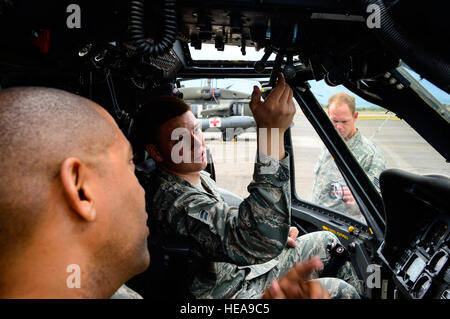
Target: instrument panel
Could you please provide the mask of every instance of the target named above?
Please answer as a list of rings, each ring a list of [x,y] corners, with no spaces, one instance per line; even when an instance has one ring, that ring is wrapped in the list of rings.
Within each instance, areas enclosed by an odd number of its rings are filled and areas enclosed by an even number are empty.
[[[450,270],[449,259],[450,251],[449,247],[450,241],[449,230],[450,218],[447,216],[440,216],[422,228],[413,239],[402,253],[390,263],[394,276],[394,281],[397,287],[408,297],[414,299],[430,298],[441,299],[446,299],[450,298]]]

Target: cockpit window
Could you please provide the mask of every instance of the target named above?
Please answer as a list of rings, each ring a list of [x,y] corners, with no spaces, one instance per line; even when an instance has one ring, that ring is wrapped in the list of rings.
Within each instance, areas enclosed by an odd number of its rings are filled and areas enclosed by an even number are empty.
[[[380,173],[389,168],[398,168],[412,173],[450,176],[450,164],[412,128],[395,114],[360,97],[342,86],[329,86],[323,81],[308,81],[313,93],[329,117],[338,132],[352,123],[356,129],[349,137],[347,132],[342,132],[341,136],[376,189],[380,191]],[[249,125],[237,130],[232,123],[224,123],[234,116],[251,117],[248,105],[254,84],[263,89],[262,84],[267,82],[268,78],[240,79],[202,79],[181,80],[180,88],[198,120],[204,122],[203,127],[205,141],[211,152],[214,160],[217,185],[242,197],[248,196],[247,186],[252,178],[254,158],[257,144],[255,126]],[[360,210],[333,159],[314,129],[298,107],[291,132],[294,155],[295,187],[297,196],[301,199],[342,213],[361,221],[365,222]],[[354,114],[331,113],[328,103],[330,98],[339,93],[343,93],[354,98],[356,118]],[[448,94],[434,87],[431,83],[420,80],[422,84],[442,106],[442,114],[448,113],[449,101]],[[230,136],[225,135],[227,125]],[[418,76],[410,71],[412,76]]]
[[[380,191],[379,178],[381,172],[388,168],[397,168],[413,173],[425,175],[429,174],[450,176],[450,164],[413,129],[404,121],[388,110],[373,104],[359,97],[342,86],[330,87],[323,81],[310,81],[311,89],[329,117],[337,120],[331,121],[377,190]],[[291,131],[293,144],[295,164],[295,183],[297,196],[304,200],[332,209],[363,221],[363,217],[331,155],[301,111],[299,108],[294,120],[295,124]],[[354,97],[356,117],[340,104],[345,104],[346,95]],[[348,123],[344,123],[348,116],[354,123],[355,130],[349,137],[347,130]],[[331,97],[341,95],[341,99],[328,104]]]
[[[414,78],[427,90],[426,94],[431,96],[436,103],[433,103],[432,106],[450,123],[450,95],[446,92],[442,90],[427,80],[422,78],[409,67],[405,67],[405,70]]]

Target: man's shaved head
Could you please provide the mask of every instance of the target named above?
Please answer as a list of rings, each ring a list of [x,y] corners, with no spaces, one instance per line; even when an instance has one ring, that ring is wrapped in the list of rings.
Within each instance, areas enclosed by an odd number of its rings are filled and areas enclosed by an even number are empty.
[[[114,140],[116,132],[112,120],[107,120],[106,112],[97,105],[87,99],[61,90],[38,87],[18,87],[0,91],[0,239],[3,251],[23,243],[20,239],[26,240],[32,236],[34,227],[39,223],[40,215],[47,207],[50,195],[50,186],[58,177],[61,164],[67,157],[76,157],[95,168],[99,162],[95,159],[105,153]]]

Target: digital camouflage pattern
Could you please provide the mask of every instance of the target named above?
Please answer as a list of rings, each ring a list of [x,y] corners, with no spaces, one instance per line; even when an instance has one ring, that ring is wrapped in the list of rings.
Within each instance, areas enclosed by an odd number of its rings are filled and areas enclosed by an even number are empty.
[[[230,207],[223,200],[221,196],[216,190],[215,182],[205,172],[201,173],[202,186],[207,191],[201,191],[189,182],[177,176],[158,168],[149,176],[149,186],[146,187],[151,218],[151,225],[156,222],[164,234],[191,238],[194,255],[200,257],[211,258],[215,260],[231,262],[237,265],[246,265],[267,262],[280,254],[286,243],[290,225],[290,205],[289,156],[279,162],[261,153],[255,165],[253,180],[248,187],[249,195],[239,207]],[[277,166],[277,174],[261,174],[270,165]]]
[[[128,287],[124,284],[109,298],[112,299],[143,299],[141,295],[136,292]]]
[[[298,248],[287,248],[286,244],[290,225],[290,203],[289,156],[278,162],[260,152],[254,170],[253,181],[248,185],[249,196],[237,207],[228,206],[216,189],[215,183],[205,172],[201,172],[201,184],[204,191],[185,180],[158,168],[148,176],[146,188],[148,208],[152,227],[158,227],[165,235],[181,237],[190,243],[193,253],[201,262],[200,270],[196,272],[190,291],[197,298],[260,298],[269,283],[269,278],[276,278],[298,262],[316,254],[327,260],[326,245],[331,240],[338,240],[331,232],[321,236],[315,235],[298,238]],[[358,297],[355,289],[339,279],[330,279],[326,286],[339,292],[331,293],[336,297]],[[269,165],[277,170],[268,170]]]
[[[329,245],[334,245],[339,242],[338,238],[332,233],[327,231],[318,231],[298,237],[296,241],[297,244],[295,248],[289,247],[285,248],[281,254],[275,259],[279,262],[264,276],[261,276],[247,282],[247,289],[239,292],[235,298],[259,298],[264,291],[269,286],[273,279],[279,278],[298,262],[305,261],[314,256],[318,256],[325,265],[330,258],[330,254],[326,247]],[[358,278],[351,264],[347,261],[339,270],[336,278],[319,278],[321,273],[313,275],[329,293],[331,298],[336,299],[358,299],[362,293],[362,282]]]
[[[353,205],[347,205],[335,191],[341,187],[346,185],[346,183],[328,150],[324,148],[315,167],[315,177],[312,194],[312,202],[320,205],[325,206],[359,219],[363,219],[357,204]],[[345,142],[347,146],[370,179],[378,191],[380,191],[379,182],[379,177],[382,171],[386,169],[385,161],[380,151],[376,148],[375,144],[364,136],[363,136],[358,129],[356,133],[352,138]]]

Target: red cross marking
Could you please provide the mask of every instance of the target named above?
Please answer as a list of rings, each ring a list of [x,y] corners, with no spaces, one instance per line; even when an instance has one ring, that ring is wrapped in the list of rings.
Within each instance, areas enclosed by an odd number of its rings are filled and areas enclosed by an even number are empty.
[[[214,119],[210,120],[210,124],[211,124],[215,127],[217,127],[217,124],[221,123],[220,122],[220,120],[216,118],[212,118]]]

